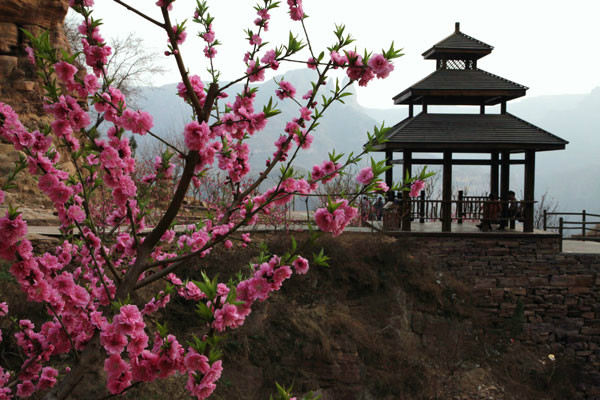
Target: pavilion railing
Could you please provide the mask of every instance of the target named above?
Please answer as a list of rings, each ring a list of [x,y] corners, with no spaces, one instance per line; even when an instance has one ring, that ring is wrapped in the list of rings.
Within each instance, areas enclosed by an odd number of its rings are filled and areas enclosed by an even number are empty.
[[[522,218],[522,212],[527,204],[532,202],[520,201],[515,202],[498,200],[491,201],[488,196],[463,196],[460,190],[457,199],[451,200],[451,212],[452,220],[460,224],[464,221],[479,221],[484,219],[485,208],[491,204],[495,203],[501,206],[508,206],[515,203],[520,211],[520,215],[509,217],[500,216],[494,219],[499,221],[504,220],[508,221]],[[412,221],[418,221],[422,223],[428,221],[438,221],[442,219],[442,208],[443,200],[435,200],[427,199],[424,190],[419,197],[410,199],[410,212],[409,216]],[[402,210],[402,199],[399,203]]]
[[[580,213],[574,212],[548,212],[547,210],[543,210],[543,231],[557,229],[560,237],[560,246],[559,250],[562,251],[562,242],[565,236],[566,230],[576,230],[581,232],[568,238],[571,240],[581,240],[600,241],[600,219],[600,214],[589,213],[584,210]],[[554,216],[559,216],[557,225],[553,226],[549,224],[550,218]],[[565,220],[564,216],[577,219],[578,220]],[[594,218],[597,220],[589,220],[589,218]]]

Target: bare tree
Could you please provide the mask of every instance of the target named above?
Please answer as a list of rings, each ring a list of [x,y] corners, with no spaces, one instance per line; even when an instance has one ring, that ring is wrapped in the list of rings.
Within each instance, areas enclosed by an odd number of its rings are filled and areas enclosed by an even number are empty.
[[[544,210],[549,213],[557,212],[559,205],[557,200],[548,194],[547,189],[541,197],[539,202],[535,203],[534,214],[534,227],[537,229],[543,229],[543,220]],[[558,215],[547,215],[547,226],[558,226]]]
[[[124,37],[114,37],[107,41],[113,50],[107,65],[107,78],[113,82],[111,86],[118,89],[129,99],[139,98],[141,86],[152,86],[152,77],[166,72],[165,66],[159,63],[156,58],[143,43],[143,39],[134,33],[130,33]],[[83,56],[81,38],[77,28],[82,20],[73,16],[69,16],[65,19],[64,30],[72,51],[80,53],[78,60],[81,65],[86,65]]]

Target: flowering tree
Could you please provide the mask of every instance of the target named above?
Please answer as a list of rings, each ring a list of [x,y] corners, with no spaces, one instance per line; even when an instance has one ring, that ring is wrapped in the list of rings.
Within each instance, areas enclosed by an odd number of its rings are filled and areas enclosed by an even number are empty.
[[[187,388],[191,396],[204,400],[213,392],[223,369],[218,343],[223,334],[242,325],[256,301],[264,301],[294,273],[306,274],[310,262],[302,256],[295,241],[287,254],[262,256],[244,275],[226,284],[204,274],[202,281],[184,281],[176,274],[185,269],[202,268],[202,258],[217,246],[233,247],[231,239],[238,236],[244,245],[253,239],[242,230],[276,205],[288,203],[293,195],[310,193],[361,159],[364,153],[346,156],[334,153],[304,177],[292,167],[298,152],[309,148],[319,120],[331,104],[342,99],[353,82],[365,87],[373,78],[385,78],[394,69],[391,60],[402,55],[393,47],[376,54],[348,49],[353,40],[340,25],[335,30],[335,40],[326,52],[314,50],[304,26],[305,17],[301,0],[287,0],[289,16],[306,35],[301,39],[291,34],[286,44],[269,48],[263,38],[279,2],[260,0],[256,7],[257,15],[252,28],[247,30],[249,49],[244,56],[244,73],[231,83],[220,85],[217,64],[218,41],[206,3],[198,1],[192,20],[206,44],[204,51],[209,72],[208,84],[188,72],[179,46],[187,37],[186,23],[173,23],[170,16],[175,0],[157,0],[163,20],[156,20],[120,0],[113,0],[164,32],[167,42],[165,54],[174,60],[182,78],[177,93],[190,105],[194,118],[182,132],[186,148],[163,141],[170,151],[152,164],[153,170],[137,181],[133,178],[136,166],[126,132],[158,138],[152,131],[152,115],[130,108],[123,94],[107,79],[106,66],[111,50],[99,33],[101,22],[92,16],[93,0],[69,0],[70,6],[84,18],[79,28],[85,60],[92,72],[78,71],[74,64],[75,56],[54,50],[46,33],[37,38],[26,33],[32,45],[26,52],[38,69],[45,89],[45,111],[55,119],[44,131],[27,131],[9,105],[0,103],[0,135],[23,155],[11,175],[1,182],[0,203],[4,201],[5,191],[15,188],[19,173],[29,173],[37,177],[39,189],[52,200],[58,214],[63,242],[52,251],[35,255],[22,215],[13,206],[0,221],[0,258],[11,262],[10,271],[30,301],[43,304],[48,319],[39,325],[10,314],[7,302],[0,302],[0,315],[5,332],[9,323],[24,359],[21,366],[0,366],[0,399],[36,395],[49,399],[65,399],[90,371],[104,368],[109,393],[119,394],[137,385],[178,374],[187,374]],[[259,133],[278,111],[273,100],[259,108],[254,102],[257,89],[249,84],[262,81],[267,70],[301,58],[314,73],[313,89],[297,98],[293,84],[284,80],[278,82],[277,98],[298,104],[298,116],[286,124],[274,145],[274,154],[250,185],[240,184],[250,175],[248,137]],[[177,218],[191,184],[210,169],[222,170],[232,196],[217,214],[176,229]],[[173,295],[195,302],[200,325],[197,337],[186,347],[160,322],[158,310],[167,307]],[[338,235],[355,215],[354,197],[332,199],[314,214],[319,230]],[[167,179],[176,180],[157,221],[147,225],[148,203],[146,193],[164,193],[154,189]],[[386,168],[382,162],[360,171],[360,194],[388,189],[378,177]],[[318,94],[330,72],[343,69],[351,81],[318,98]],[[85,109],[88,104],[111,126],[101,133]],[[279,170],[275,185],[260,196],[254,192],[271,173]],[[377,128],[368,136],[365,151],[382,141],[386,130]],[[71,173],[58,168],[59,147],[68,155],[74,168]],[[138,290],[150,287],[155,295],[140,302],[130,300]],[[241,81],[244,89],[228,101],[225,90]],[[173,177],[173,155],[184,161],[181,173]],[[313,257],[314,265],[326,262],[322,253]],[[280,398],[290,398],[289,390],[280,387]]]

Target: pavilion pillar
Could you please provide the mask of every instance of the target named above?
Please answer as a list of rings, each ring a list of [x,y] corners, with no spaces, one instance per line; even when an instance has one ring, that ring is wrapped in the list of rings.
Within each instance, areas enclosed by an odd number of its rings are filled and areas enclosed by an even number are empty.
[[[444,151],[443,156],[443,171],[442,194],[442,232],[451,232],[451,218],[452,204],[451,200],[452,192],[452,152],[448,151]]]
[[[502,218],[506,218],[508,215],[508,193],[510,185],[510,151],[503,151],[501,155],[500,174],[500,192],[498,197],[502,202],[501,204],[502,212],[501,214]]]
[[[412,102],[409,106],[409,115],[407,116],[412,117],[414,116],[414,108]]]
[[[491,158],[490,181],[490,193],[499,193],[499,152],[491,152]]]
[[[526,202],[524,205],[524,232],[533,232],[534,228],[534,204],[535,168],[535,150],[527,150],[525,154],[524,201]]]
[[[408,191],[402,191],[402,206],[401,231],[411,231],[411,201],[410,196]],[[404,181],[404,178],[412,176],[412,151],[405,150],[403,153],[403,171],[402,175]]]
[[[386,151],[385,154],[385,158],[386,158],[385,162],[386,166],[390,166],[392,167],[385,171],[385,182],[388,187],[390,190],[388,191],[387,200],[389,201],[393,201],[394,199],[393,200],[394,195],[392,190],[391,189],[393,185],[393,166],[392,162],[393,156],[393,151]]]

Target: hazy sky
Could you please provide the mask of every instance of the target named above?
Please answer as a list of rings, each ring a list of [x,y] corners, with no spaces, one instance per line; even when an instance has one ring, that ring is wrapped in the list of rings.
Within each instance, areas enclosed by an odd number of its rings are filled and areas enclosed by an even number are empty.
[[[396,61],[394,74],[384,81],[380,80],[358,90],[358,101],[363,105],[371,107],[391,107],[392,97],[434,70],[434,61],[424,60],[420,54],[453,32],[455,21],[461,22],[461,31],[495,47],[494,51],[479,62],[480,68],[529,87],[528,96],[574,93],[587,93],[600,84],[600,53],[597,49],[600,38],[600,0],[505,0],[501,1],[481,0],[428,0],[414,1],[392,0],[374,0],[369,3],[356,0],[304,0],[304,10],[310,17],[306,22],[313,45],[322,50],[334,40],[332,32],[335,23],[343,23],[357,40],[356,45],[361,52],[364,48],[379,51],[394,41],[397,48],[403,48],[406,55]],[[254,27],[252,23],[256,15],[253,9],[254,1],[234,0],[224,1],[209,1],[211,14],[216,17],[214,28],[218,39],[223,43],[215,60],[225,79],[236,78],[245,67],[242,62],[243,53],[249,49],[243,30]],[[163,32],[110,0],[96,0],[95,17],[106,20],[101,32],[107,37],[124,34],[129,30],[135,30],[151,46],[161,52],[165,50],[166,38]],[[197,24],[188,23],[188,37],[182,52],[191,71],[207,80],[206,59],[200,54],[205,44],[195,36]],[[282,0],[281,7],[272,13],[271,28],[263,38],[274,46],[280,43],[276,38],[286,38],[289,30],[300,34],[300,25],[288,18],[286,1]],[[193,13],[195,0],[176,0],[173,19],[181,21]],[[165,75],[156,77],[154,84],[160,85],[179,81],[172,59],[160,55],[172,69]],[[156,18],[161,18],[154,0],[129,0],[129,4],[143,9]],[[292,64],[277,72],[298,68],[298,64]]]

